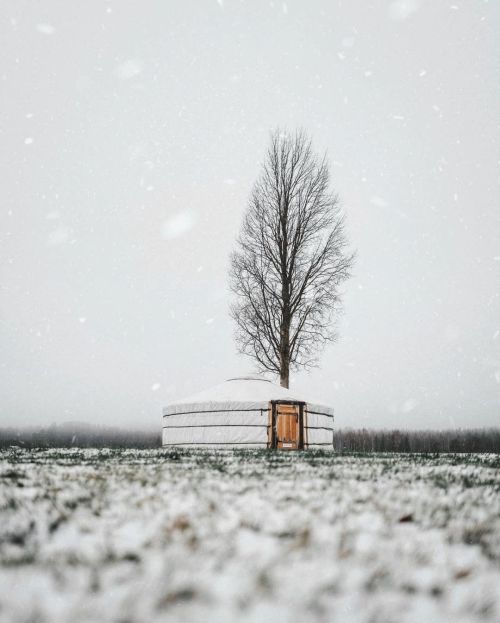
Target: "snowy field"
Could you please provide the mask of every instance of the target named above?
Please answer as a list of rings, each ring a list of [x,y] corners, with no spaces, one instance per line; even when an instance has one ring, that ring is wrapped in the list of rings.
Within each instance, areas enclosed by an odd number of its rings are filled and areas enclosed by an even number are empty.
[[[146,622],[165,621],[226,622],[307,621],[391,623],[500,621],[500,457],[492,455],[445,456],[399,455],[346,456],[315,452],[290,454],[261,451],[170,451],[52,450],[30,451],[16,449],[0,452],[0,621],[9,623]]]

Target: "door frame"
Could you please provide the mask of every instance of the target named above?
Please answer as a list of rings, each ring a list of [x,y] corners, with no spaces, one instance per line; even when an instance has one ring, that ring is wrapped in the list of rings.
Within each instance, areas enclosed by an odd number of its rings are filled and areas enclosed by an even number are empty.
[[[304,401],[288,400],[271,400],[269,404],[268,442],[267,447],[271,449],[277,449],[277,406],[281,404],[286,405],[293,405],[298,406],[299,410],[298,419],[298,443],[297,450],[304,450],[304,415],[306,404]]]

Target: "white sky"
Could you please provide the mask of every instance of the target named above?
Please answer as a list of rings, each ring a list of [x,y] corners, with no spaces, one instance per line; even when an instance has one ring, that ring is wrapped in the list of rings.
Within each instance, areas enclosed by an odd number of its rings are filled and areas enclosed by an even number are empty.
[[[2,170],[0,216],[0,425],[38,424],[71,420],[150,427],[161,425],[161,407],[169,401],[253,369],[250,361],[236,354],[228,312],[227,263],[272,127],[302,127],[312,135],[317,151],[328,151],[334,183],[346,211],[349,236],[359,255],[354,277],[345,287],[345,312],[340,323],[341,341],[325,351],[318,371],[292,376],[292,386],[322,397],[337,409],[337,426],[431,427],[500,425],[500,151],[499,146],[500,2],[475,0],[255,2],[227,1],[88,2],[3,0],[0,7],[0,166]]]

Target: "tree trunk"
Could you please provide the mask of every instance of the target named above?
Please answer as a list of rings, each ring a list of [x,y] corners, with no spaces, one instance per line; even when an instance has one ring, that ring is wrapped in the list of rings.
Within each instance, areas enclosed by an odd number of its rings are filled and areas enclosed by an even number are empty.
[[[282,358],[280,368],[280,385],[285,388],[289,389],[289,361],[287,357]]]
[[[281,329],[280,350],[280,385],[285,388],[289,388],[290,355],[290,321],[286,316],[283,320]]]

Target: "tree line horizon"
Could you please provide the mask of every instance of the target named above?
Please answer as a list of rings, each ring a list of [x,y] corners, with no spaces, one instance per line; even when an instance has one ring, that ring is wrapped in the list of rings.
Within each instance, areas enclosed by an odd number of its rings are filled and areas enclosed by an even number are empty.
[[[491,453],[500,454],[500,428],[425,430],[342,428],[333,431],[333,448],[335,452],[360,453],[414,453],[418,454],[447,453]],[[17,448],[35,449],[52,448],[80,448],[147,449],[161,448],[161,433],[153,430],[146,431],[86,424],[68,423],[41,427],[18,427],[0,428],[0,449]]]

